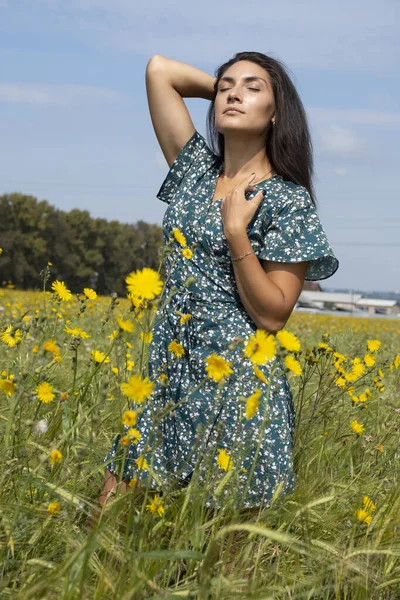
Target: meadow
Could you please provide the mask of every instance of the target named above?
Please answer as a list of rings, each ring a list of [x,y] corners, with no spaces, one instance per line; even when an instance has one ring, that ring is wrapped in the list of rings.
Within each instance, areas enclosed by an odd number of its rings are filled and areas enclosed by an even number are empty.
[[[1,435],[0,502],[0,598],[62,600],[89,599],[280,599],[395,599],[400,597],[400,433],[400,320],[328,316],[293,312],[276,346],[288,371],[296,408],[296,427],[294,453],[296,488],[292,494],[282,495],[277,488],[270,505],[250,514],[227,503],[218,511],[208,511],[196,486],[155,496],[134,482],[104,506],[101,516],[87,524],[103,479],[103,459],[117,432],[131,440],[140,435],[130,417],[133,389],[143,392],[140,403],[146,398],[146,362],[157,298],[144,300],[132,293],[126,297],[100,297],[88,287],[79,294],[70,294],[67,282],[55,281],[50,264],[42,273],[42,291],[18,291],[6,286],[0,289],[0,431]],[[217,460],[214,475],[222,488],[232,484],[229,461]],[[258,410],[254,402],[245,409]]]

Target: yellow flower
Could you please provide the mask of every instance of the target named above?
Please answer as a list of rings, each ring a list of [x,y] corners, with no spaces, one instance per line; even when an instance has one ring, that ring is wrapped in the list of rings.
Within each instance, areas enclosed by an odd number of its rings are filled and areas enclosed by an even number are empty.
[[[135,444],[139,442],[141,438],[141,434],[140,431],[132,427],[132,428],[129,429],[127,433],[129,440],[131,441]]]
[[[301,349],[301,344],[298,338],[292,333],[285,330],[281,330],[277,332],[276,336],[281,346],[285,349],[290,352],[299,352]]]
[[[155,495],[151,503],[146,505],[146,509],[152,513],[157,513],[160,517],[163,516],[164,512],[164,501],[157,495]]]
[[[138,270],[135,272],[131,272],[125,279],[128,291],[133,296],[151,300],[160,294],[164,283],[161,281],[159,273],[152,269],[148,268],[144,268],[142,271]]]
[[[93,300],[97,298],[97,293],[93,289],[85,287],[83,290],[83,292],[87,299]]]
[[[55,339],[51,339],[49,340],[48,340],[43,343],[43,347],[45,351],[51,353],[56,354],[60,353],[60,348],[58,347]]]
[[[150,344],[153,338],[152,332],[141,332],[141,338],[144,343],[146,343]]]
[[[3,250],[1,247],[0,250],[0,256],[3,252]]]
[[[376,357],[372,354],[366,354],[364,357],[364,362],[367,367],[371,367],[375,365],[376,359]]]
[[[132,375],[127,383],[121,384],[121,390],[124,395],[138,403],[142,403],[145,399],[149,398],[152,392],[155,384],[146,377],[143,380],[140,375]]]
[[[49,504],[47,510],[50,514],[54,515],[58,513],[60,510],[60,503],[57,501],[56,501]]]
[[[111,341],[115,339],[117,336],[118,331],[117,330],[113,330],[111,334],[107,336]]]
[[[400,354],[397,354],[395,358],[393,364],[396,369],[398,369],[400,365]]]
[[[259,399],[262,394],[262,392],[260,389],[256,389],[254,393],[246,399],[246,419],[250,419],[257,413],[259,405]]]
[[[52,283],[51,287],[60,300],[67,301],[72,299],[72,294],[70,290],[65,286],[64,282],[61,282],[57,280],[56,281]]]
[[[47,382],[42,382],[40,383],[39,383],[36,389],[37,397],[38,395],[39,400],[45,403],[48,403],[54,400],[55,396],[53,392],[53,386]]]
[[[132,321],[128,320],[124,320],[118,317],[117,320],[118,324],[120,329],[127,332],[132,332],[134,329],[134,324]]]
[[[324,353],[328,353],[332,352],[332,348],[326,343],[324,342],[318,344],[318,348]]]
[[[188,313],[189,314],[181,314],[180,321],[180,323],[181,325],[185,323],[191,318],[192,318],[192,314]]]
[[[274,358],[276,354],[276,341],[274,336],[266,332],[265,330],[257,329],[255,334],[251,334],[244,350],[244,356],[250,359],[250,361],[254,364],[262,365]]]
[[[229,376],[233,371],[231,363],[227,361],[221,356],[215,353],[214,353],[205,358],[207,376],[217,382],[221,381],[224,378]]]
[[[95,350],[91,352],[91,357],[94,362],[99,363],[109,363],[110,361],[109,357],[105,356],[107,355],[101,351],[97,350]]]
[[[126,363],[125,367],[128,372],[132,371],[135,365],[134,361],[132,360],[127,360]]]
[[[222,469],[226,471],[233,468],[233,463],[231,458],[227,453],[226,449],[218,449],[219,454],[217,458],[217,463]]]
[[[381,343],[379,340],[367,340],[367,345],[369,352],[375,352],[380,349]]]
[[[119,441],[122,446],[127,446],[129,443],[129,439],[127,435],[125,435],[121,437]]]
[[[353,431],[358,435],[360,435],[364,432],[365,428],[364,424],[359,423],[356,419],[355,419],[351,421],[350,426]]]
[[[50,454],[50,464],[53,465],[61,461],[62,459],[62,455],[61,451],[57,449],[53,449]]]
[[[370,524],[372,520],[372,516],[365,509],[361,508],[360,508],[355,511],[355,515],[358,520],[365,523],[369,525]]]
[[[0,380],[0,390],[4,392],[6,395],[10,396],[15,392],[16,388],[16,384],[10,379],[4,379]]]
[[[148,470],[149,466],[145,458],[143,457],[139,457],[139,458],[135,460],[135,461],[137,465],[140,470]]]
[[[346,383],[346,379],[341,376],[335,380],[335,384],[340,387],[345,387]]]
[[[22,339],[22,335],[20,330],[18,329],[13,332],[15,333],[12,333],[13,328],[11,324],[0,334],[1,339],[5,343],[10,347],[14,347],[19,343],[20,343]]]
[[[175,356],[180,357],[184,355],[185,351],[183,347],[177,340],[173,340],[168,346],[168,350],[174,354]]]
[[[123,413],[122,418],[122,423],[126,426],[132,427],[132,426],[136,425],[137,419],[137,413],[132,410],[128,410]]]
[[[267,385],[269,385],[269,382],[264,373],[254,364],[253,365],[254,373],[256,377]]]
[[[117,367],[112,367],[112,369],[111,369],[114,375],[118,375],[119,373],[119,368]]]
[[[39,347],[40,346],[36,345],[32,348],[32,352],[35,354],[39,352]]]
[[[290,355],[289,355],[284,358],[285,365],[290,371],[296,375],[301,375],[302,373],[302,368],[300,362]]]
[[[383,445],[380,443],[379,442],[376,446],[376,450],[382,453],[384,448],[383,449]]]
[[[182,246],[186,246],[188,244],[184,235],[180,230],[179,228],[174,228],[172,231],[174,237],[177,242]]]
[[[128,486],[131,488],[136,487],[137,483],[138,485],[138,480],[137,478],[133,478],[129,481]]]
[[[166,374],[162,373],[161,373],[159,377],[160,384],[164,387],[166,387],[168,384],[168,376]]]
[[[383,369],[378,369],[378,375],[383,379],[385,376],[382,370]]]
[[[86,339],[90,338],[90,335],[88,334],[80,328],[78,327],[71,328],[67,326],[66,326],[64,330],[67,333],[72,336],[77,337],[79,336],[82,339]]]
[[[193,257],[193,253],[189,248],[185,248],[181,250],[182,255],[187,259],[191,259]]]
[[[364,508],[368,511],[371,512],[373,512],[376,508],[375,504],[372,502],[371,498],[366,495],[364,495],[362,500]]]

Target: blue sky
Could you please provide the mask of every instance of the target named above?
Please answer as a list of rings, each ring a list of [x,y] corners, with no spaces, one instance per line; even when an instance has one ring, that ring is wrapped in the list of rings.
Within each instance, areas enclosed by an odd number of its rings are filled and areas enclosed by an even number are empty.
[[[31,194],[67,211],[75,207],[88,210],[93,216],[133,223],[140,219],[161,224],[166,206],[155,197],[168,169],[152,128],[145,93],[145,65],[154,53],[190,63],[213,75],[217,67],[237,52],[254,50],[280,58],[287,66],[309,114],[315,154],[316,189],[321,221],[340,263],[339,272],[322,284],[324,288],[343,287],[400,291],[400,198],[399,167],[400,97],[399,89],[400,53],[398,29],[400,6],[399,0],[337,0],[333,3],[287,0],[210,1],[193,2],[180,0],[140,2],[129,0],[0,0],[0,193],[16,191]],[[208,101],[198,99],[185,100],[197,129],[204,136]]]

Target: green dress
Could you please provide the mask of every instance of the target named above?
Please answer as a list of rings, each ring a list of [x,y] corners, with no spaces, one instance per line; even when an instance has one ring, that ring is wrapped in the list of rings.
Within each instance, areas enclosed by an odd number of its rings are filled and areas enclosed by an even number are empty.
[[[195,472],[200,486],[207,491],[206,505],[218,507],[229,499],[239,508],[266,505],[280,483],[284,494],[294,489],[292,442],[295,423],[295,413],[291,390],[279,356],[260,368],[271,386],[255,376],[253,365],[243,352],[244,344],[257,328],[245,310],[238,292],[227,242],[224,235],[219,201],[211,202],[223,164],[221,159],[213,153],[199,132],[195,131],[172,164],[157,197],[168,205],[163,220],[164,240],[169,242],[173,228],[179,228],[193,252],[192,259],[185,258],[178,243],[174,242],[175,249],[165,262],[167,281],[163,297],[172,296],[166,307],[158,310],[149,351],[149,376],[155,383],[152,395],[139,418],[136,427],[142,433],[139,443],[121,447],[119,434],[105,458],[107,468],[129,480],[137,478],[153,488],[186,487]],[[285,263],[309,261],[306,280],[321,280],[332,276],[338,268],[338,262],[330,246],[307,190],[274,174],[270,179],[255,184],[256,190],[245,195],[252,199],[260,188],[268,190],[247,229],[248,237],[258,258]],[[208,377],[205,368],[205,359],[214,352],[232,363],[233,372],[221,384]],[[256,414],[252,418],[246,419],[244,401],[258,389],[262,392]],[[177,356],[167,348],[174,339],[183,346],[184,356]],[[151,469],[138,468],[137,457],[145,457]],[[164,386],[158,377],[162,374],[168,376],[168,384]],[[225,486],[219,484],[229,471],[229,480]],[[181,324],[181,313],[193,316]],[[162,414],[167,404],[176,406]]]

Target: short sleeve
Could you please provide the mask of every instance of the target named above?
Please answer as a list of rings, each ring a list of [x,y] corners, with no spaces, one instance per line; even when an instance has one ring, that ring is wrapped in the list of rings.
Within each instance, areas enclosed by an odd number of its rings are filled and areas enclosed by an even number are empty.
[[[156,196],[159,199],[170,204],[176,193],[184,181],[191,179],[195,180],[204,173],[217,158],[208,146],[203,136],[195,129],[195,132],[180,151],[170,168]]]
[[[284,203],[273,217],[264,237],[263,246],[258,255],[260,259],[278,262],[292,263],[310,261],[305,279],[309,281],[315,281],[329,278],[338,270],[339,262],[332,250],[329,243],[309,194],[305,187],[299,186],[288,195],[288,201]]]

